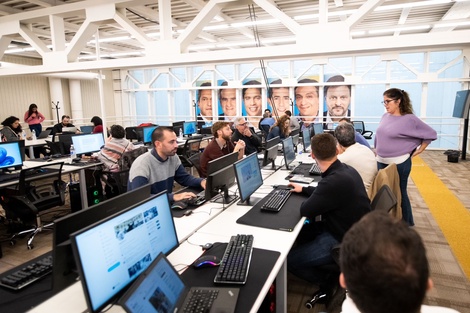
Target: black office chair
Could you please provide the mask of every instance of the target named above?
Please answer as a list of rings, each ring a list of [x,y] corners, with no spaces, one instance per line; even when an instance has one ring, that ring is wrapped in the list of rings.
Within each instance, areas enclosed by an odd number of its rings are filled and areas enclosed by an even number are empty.
[[[364,138],[368,140],[372,139],[373,132],[365,129],[365,125],[363,121],[353,121],[353,126],[355,130],[361,134]]]
[[[183,147],[178,149],[177,153],[181,161],[181,162],[185,168],[190,168],[192,174],[193,163],[189,160],[191,156],[195,154],[200,153],[200,147],[202,139],[202,137],[198,137],[196,138],[191,138],[187,139]]]
[[[264,139],[265,142],[268,135],[270,130],[270,126],[268,125],[260,125],[260,130],[262,131],[262,135]]]
[[[64,155],[65,153],[65,149],[63,143],[64,142],[58,142],[60,141],[54,142],[46,140],[46,144],[50,152],[50,154],[55,155]]]
[[[72,136],[76,135],[73,133],[69,133],[67,134],[60,134],[58,137],[59,142],[62,143],[64,153],[62,153],[66,155],[70,154],[70,147],[73,143],[72,140]]]
[[[50,164],[21,170],[18,186],[15,188],[9,188],[1,190],[0,202],[5,211],[7,220],[13,225],[21,224],[22,228],[25,226],[31,228],[14,233],[10,239],[11,246],[15,244],[15,238],[26,234],[30,234],[27,244],[27,248],[31,249],[34,247],[32,243],[37,233],[41,232],[46,229],[52,229],[53,223],[43,224],[41,217],[40,212],[55,207],[64,205],[65,199],[65,193],[66,185],[61,179],[63,163]]]
[[[197,171],[199,175],[199,177],[202,177],[203,179],[204,175],[203,176],[202,171],[200,163],[200,158],[202,154],[202,152],[198,152],[200,153],[193,154],[193,155],[189,157],[189,161],[193,164],[194,168],[196,168]]]

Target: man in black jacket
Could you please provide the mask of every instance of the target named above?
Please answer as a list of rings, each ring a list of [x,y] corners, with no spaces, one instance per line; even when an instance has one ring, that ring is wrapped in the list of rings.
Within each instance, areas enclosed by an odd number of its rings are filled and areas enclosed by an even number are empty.
[[[247,123],[245,117],[237,117],[234,122],[235,130],[230,140],[235,143],[240,140],[245,141],[245,155],[249,155],[255,152],[258,152],[258,148],[261,147],[262,141],[260,137],[252,132]]]
[[[371,210],[370,202],[360,175],[354,168],[342,163],[337,159],[336,140],[332,135],[326,133],[313,136],[311,140],[312,156],[316,161],[322,172],[322,179],[316,187],[305,187],[295,184],[290,184],[294,187],[293,192],[303,193],[310,197],[300,206],[301,215],[308,218],[309,223],[304,226],[297,239],[296,245],[291,250],[288,256],[288,270],[297,276],[316,284],[320,285],[320,292],[326,293],[323,286],[328,283],[332,273],[320,267],[334,262],[331,253],[332,248],[341,243],[343,236],[355,222]],[[315,222],[315,218],[321,215],[321,222]]]

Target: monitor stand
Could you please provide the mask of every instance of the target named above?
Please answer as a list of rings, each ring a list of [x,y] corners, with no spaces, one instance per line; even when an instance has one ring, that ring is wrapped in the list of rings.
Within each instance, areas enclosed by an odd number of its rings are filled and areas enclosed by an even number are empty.
[[[220,194],[212,199],[211,202],[215,203],[226,204],[230,204],[238,199],[238,196],[234,195],[229,195],[228,192],[228,188],[224,188],[223,190],[223,194]]]
[[[263,199],[264,198],[254,197],[248,197],[245,201],[241,201],[241,199],[237,204],[237,205],[244,206],[253,206],[257,204],[257,203]]]

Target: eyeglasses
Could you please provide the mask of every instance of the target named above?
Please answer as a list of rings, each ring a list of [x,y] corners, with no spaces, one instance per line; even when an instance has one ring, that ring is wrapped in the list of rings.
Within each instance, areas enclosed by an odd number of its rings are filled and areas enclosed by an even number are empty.
[[[238,124],[238,125],[243,127],[247,125],[247,123],[242,123],[244,124]]]
[[[390,100],[385,100],[381,102],[382,104],[387,105],[391,102],[394,101],[396,101],[396,99],[392,99]]]

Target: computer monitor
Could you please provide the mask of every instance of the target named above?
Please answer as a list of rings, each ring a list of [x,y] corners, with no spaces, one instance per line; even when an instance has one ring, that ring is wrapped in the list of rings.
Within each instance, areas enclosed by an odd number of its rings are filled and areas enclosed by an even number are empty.
[[[197,133],[197,123],[196,121],[192,121],[190,122],[184,122],[183,127],[183,134],[186,136],[190,136]]]
[[[206,183],[205,196],[206,201],[212,199],[213,202],[219,203],[228,204],[236,200],[238,197],[228,194],[228,188],[235,184],[235,175],[233,167],[233,163],[235,163],[238,158],[238,153],[234,152],[221,158],[209,162],[208,166],[208,170]],[[224,192],[221,197],[215,197],[222,193],[220,192]]]
[[[287,170],[290,170],[289,165],[294,161],[296,157],[295,154],[293,140],[290,136],[288,137],[282,141],[283,151],[284,156],[285,166]]]
[[[264,156],[262,166],[264,167],[268,165],[270,163],[272,163],[272,169],[276,171],[275,160],[277,156],[278,146],[280,140],[279,136],[266,141],[266,149],[264,153]]]
[[[314,123],[313,126],[313,134],[310,135],[312,136],[323,133],[324,132],[323,125],[322,123]]]
[[[92,125],[83,125],[79,127],[81,128],[80,129],[81,133],[85,134],[89,134],[92,133],[94,126]]]
[[[21,152],[20,143],[17,141],[13,141],[9,142],[0,142],[0,170],[4,172],[8,172],[6,171],[21,169],[23,164],[23,157]]]
[[[294,149],[297,153],[297,147],[299,143],[300,138],[299,140],[300,135],[298,134],[293,135],[291,136],[293,141]]]
[[[104,144],[104,139],[102,133],[97,133],[93,134],[83,134],[72,136],[72,141],[75,151],[77,155],[87,154],[95,152],[100,151]]]
[[[310,132],[310,128],[306,128],[302,130],[302,135],[303,151],[305,152],[309,152],[308,150],[310,147],[311,143]]]
[[[155,126],[147,126],[142,128],[143,132],[143,140],[142,140],[144,144],[153,144],[152,139],[152,134],[155,129],[158,128],[158,125],[153,125]]]
[[[234,164],[234,168],[239,191],[241,200],[236,204],[240,205],[244,205],[253,206],[262,199],[260,198],[255,198],[250,196],[263,184],[263,181],[261,171],[256,153],[253,153],[248,156],[240,160]]]
[[[469,114],[470,104],[470,90],[463,90],[461,91],[457,91],[455,100],[454,104],[454,108],[452,116],[458,118],[464,118],[464,119],[468,118]]]
[[[91,225],[99,221],[123,210],[150,197],[151,195],[151,186],[148,184],[133,190],[122,194],[93,206],[85,210],[78,211],[54,220],[53,233],[53,249],[52,247],[53,262],[52,273],[54,294],[75,283],[78,277],[77,267],[76,267],[69,236],[73,233]]]
[[[174,131],[178,136],[180,132],[180,129],[183,133],[184,129],[184,123],[186,122],[182,121],[176,121],[178,122],[173,122],[172,127]]]
[[[73,250],[88,308],[90,312],[99,312],[116,298],[147,268],[160,252],[167,254],[174,250],[178,245],[178,240],[171,212],[167,193],[164,191],[134,206],[127,209],[77,232],[70,236]]]
[[[296,128],[292,130],[289,135],[290,136],[294,137],[295,135],[299,135],[300,133],[300,128]]]

